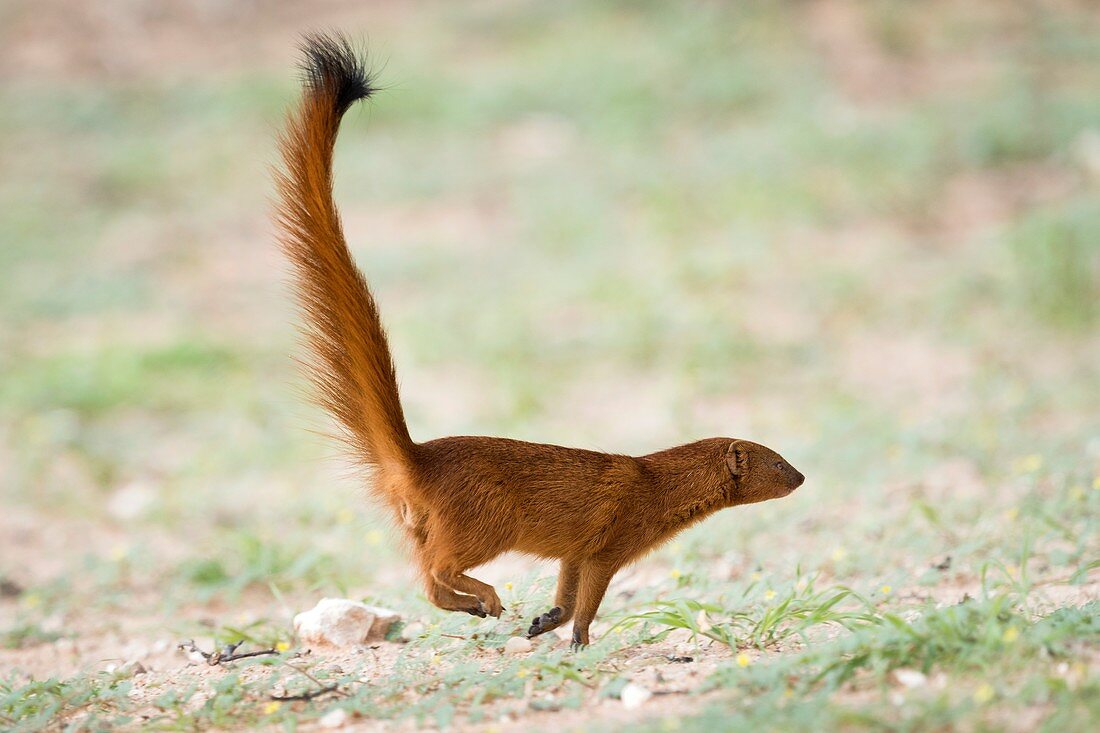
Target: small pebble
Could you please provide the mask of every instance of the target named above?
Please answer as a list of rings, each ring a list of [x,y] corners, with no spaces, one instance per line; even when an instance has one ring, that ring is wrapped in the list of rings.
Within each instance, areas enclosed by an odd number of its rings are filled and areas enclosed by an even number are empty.
[[[425,632],[425,624],[418,622],[413,622],[404,626],[401,630],[401,638],[405,641],[410,641],[419,637]]]
[[[897,683],[907,688],[916,688],[924,686],[928,680],[925,674],[917,670],[904,668],[900,668],[893,671],[893,677]]]
[[[19,596],[24,592],[24,588],[19,584],[5,577],[0,577],[0,597],[7,598],[14,598]]]
[[[625,685],[620,693],[620,699],[624,707],[628,710],[636,709],[652,697],[652,692],[648,689],[632,682]]]
[[[516,654],[525,653],[531,651],[532,647],[531,641],[523,637],[516,636],[508,639],[504,646],[504,652],[508,654]]]
[[[132,482],[114,491],[107,499],[106,507],[109,514],[119,520],[133,520],[146,514],[156,502],[157,494],[152,488],[145,484],[138,482]]]
[[[319,725],[324,728],[334,729],[343,727],[348,723],[349,715],[346,710],[338,708],[327,713],[319,719]]]

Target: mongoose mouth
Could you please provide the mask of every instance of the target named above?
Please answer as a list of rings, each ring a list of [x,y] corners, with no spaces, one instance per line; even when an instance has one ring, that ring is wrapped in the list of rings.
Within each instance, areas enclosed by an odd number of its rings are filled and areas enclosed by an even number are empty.
[[[792,483],[787,490],[785,495],[789,495],[802,485],[805,481],[805,476],[799,472],[796,471],[796,474],[792,481]]]

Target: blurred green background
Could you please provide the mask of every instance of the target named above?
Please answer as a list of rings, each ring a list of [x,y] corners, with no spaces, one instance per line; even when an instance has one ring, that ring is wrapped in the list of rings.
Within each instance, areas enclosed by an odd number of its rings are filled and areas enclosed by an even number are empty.
[[[301,30],[336,27],[366,39],[385,91],[346,118],[336,154],[337,194],[349,240],[382,304],[414,438],[484,433],[637,454],[718,433],[773,445],[809,477],[793,498],[715,517],[651,562],[677,567],[817,568],[839,582],[904,584],[945,551],[965,560],[952,588],[974,582],[979,563],[1015,557],[1022,537],[1052,537],[1070,570],[1095,555],[1100,444],[1100,14],[1091,2],[541,2],[114,2],[7,2],[0,4],[0,528],[0,573],[38,597],[3,601],[3,619],[22,628],[50,609],[71,621],[99,604],[125,603],[151,591],[175,613],[225,593],[300,593],[347,588],[426,610],[380,517],[311,427],[326,422],[301,400],[292,311],[269,217],[274,136],[296,95],[295,44]]]

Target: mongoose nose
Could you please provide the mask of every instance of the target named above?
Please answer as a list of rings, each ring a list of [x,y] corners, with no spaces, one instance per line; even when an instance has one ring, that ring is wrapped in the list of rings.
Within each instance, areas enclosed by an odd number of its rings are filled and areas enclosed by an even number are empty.
[[[794,488],[801,486],[805,480],[805,476],[799,472],[795,470],[795,475]]]

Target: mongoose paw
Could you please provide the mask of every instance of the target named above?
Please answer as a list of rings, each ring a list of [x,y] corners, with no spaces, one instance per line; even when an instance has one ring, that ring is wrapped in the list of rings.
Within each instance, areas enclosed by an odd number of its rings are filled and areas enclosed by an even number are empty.
[[[479,601],[480,608],[484,611],[484,615],[492,616],[496,618],[500,618],[503,612],[504,608],[501,604],[498,598],[494,596],[489,602]]]
[[[551,630],[559,625],[562,615],[562,609],[556,606],[537,617],[533,618],[527,633],[528,639]]]
[[[483,604],[479,601],[477,605],[473,607],[462,609],[471,615],[477,616],[481,618],[485,618],[488,615],[485,608]]]
[[[572,636],[572,642],[569,649],[573,652],[579,652],[588,646],[588,638],[587,629],[583,634],[576,629],[574,629]]]
[[[576,653],[580,652],[587,648],[588,644],[584,644],[579,642],[572,642],[570,645],[570,651]]]

